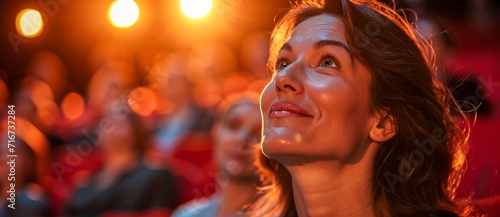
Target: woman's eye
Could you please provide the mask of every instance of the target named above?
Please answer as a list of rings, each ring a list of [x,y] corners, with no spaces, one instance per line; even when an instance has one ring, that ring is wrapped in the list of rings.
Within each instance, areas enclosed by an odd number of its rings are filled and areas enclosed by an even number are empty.
[[[325,60],[324,58],[320,64],[321,67],[338,67],[335,61],[336,60],[334,60],[331,58],[325,58]]]
[[[226,127],[231,130],[236,130],[240,128],[240,124],[239,121],[233,120],[231,120],[227,122]]]
[[[329,53],[325,53],[327,54],[322,55],[320,59],[319,59],[320,61],[318,65],[317,65],[318,67],[327,68],[342,68],[339,66],[341,66],[340,64],[333,54]]]
[[[276,63],[275,70],[278,71],[279,71],[285,68],[289,65],[289,61],[285,59],[278,59],[278,61]]]

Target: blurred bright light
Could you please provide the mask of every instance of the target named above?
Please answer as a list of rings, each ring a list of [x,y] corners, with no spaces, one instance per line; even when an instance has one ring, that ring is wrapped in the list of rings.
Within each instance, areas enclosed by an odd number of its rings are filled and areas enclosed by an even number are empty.
[[[197,84],[194,90],[194,94],[193,96],[197,105],[203,108],[210,108],[214,106],[222,100],[220,86],[216,82],[210,81],[206,80],[208,81],[199,82],[201,83]]]
[[[32,38],[38,36],[42,32],[43,28],[43,20],[41,15],[39,11],[32,9],[25,9],[21,11],[17,14],[16,21],[16,28],[19,34],[23,36],[28,38]]]
[[[148,116],[155,110],[156,110],[158,102],[157,101],[157,97],[153,90],[149,88],[145,87],[139,87],[135,89],[130,93],[128,102],[130,107],[135,113],[140,115],[143,116]]]
[[[181,0],[180,2],[180,6],[181,10],[184,14],[185,15],[190,18],[197,19],[206,16],[210,11],[212,7],[212,0]]]
[[[134,24],[137,20],[139,16],[139,10],[138,6],[135,1],[131,0],[115,0],[111,5],[109,11],[109,18],[113,25],[114,25],[119,28],[125,28],[129,27]]]
[[[64,98],[61,104],[61,109],[64,116],[66,118],[69,120],[75,120],[82,116],[84,112],[85,108],[85,102],[82,96],[74,92],[69,92]]]
[[[45,128],[47,128],[51,129],[56,123],[59,118],[60,113],[57,105],[54,101],[50,100],[44,100],[36,103],[36,108],[37,112],[36,112],[41,125]]]

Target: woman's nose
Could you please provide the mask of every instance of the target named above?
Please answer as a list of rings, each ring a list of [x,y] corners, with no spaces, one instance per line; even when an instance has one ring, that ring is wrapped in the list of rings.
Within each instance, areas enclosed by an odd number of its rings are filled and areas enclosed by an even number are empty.
[[[275,91],[279,94],[277,95],[284,94],[298,94],[302,93],[303,89],[301,78],[300,74],[303,74],[303,69],[300,64],[296,64],[294,63],[285,68],[280,71],[276,72],[275,77],[274,75],[275,85]]]

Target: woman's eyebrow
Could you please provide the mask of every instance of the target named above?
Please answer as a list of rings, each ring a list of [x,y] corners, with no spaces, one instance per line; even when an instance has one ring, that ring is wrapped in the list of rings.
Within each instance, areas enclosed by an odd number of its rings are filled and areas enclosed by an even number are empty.
[[[326,46],[337,46],[342,48],[345,50],[346,50],[349,55],[352,55],[350,49],[345,43],[335,40],[320,40],[316,42],[315,42],[313,46],[316,49],[320,49]],[[293,51],[293,49],[289,42],[285,42],[279,51],[280,53],[283,49],[284,50],[291,52]]]
[[[345,44],[339,41],[333,40],[322,40],[318,41],[313,45],[315,49],[319,49],[329,45],[341,47],[345,49],[350,55],[351,53],[349,47]]]
[[[293,49],[289,43],[287,42],[284,44],[283,45],[280,50],[280,51],[285,50],[289,51],[290,52],[294,51],[293,50]]]

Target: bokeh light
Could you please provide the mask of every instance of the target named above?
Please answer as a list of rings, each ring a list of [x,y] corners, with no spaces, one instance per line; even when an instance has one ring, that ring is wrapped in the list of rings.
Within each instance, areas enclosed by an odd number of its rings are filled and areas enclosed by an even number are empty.
[[[109,11],[109,18],[113,25],[119,28],[126,28],[131,26],[138,20],[139,14],[139,8],[135,1],[131,0],[115,0],[111,5]]]
[[[202,108],[209,108],[213,107],[222,100],[220,86],[215,82],[208,80],[198,83],[194,90],[194,99],[198,106]]]
[[[149,116],[152,112],[156,110],[157,106],[157,97],[154,91],[149,88],[145,87],[139,87],[135,89],[130,93],[128,102],[131,109],[136,113],[142,116]]]
[[[48,155],[50,147],[49,143],[44,133],[29,121],[25,119],[21,118],[16,118],[16,137],[24,140],[35,153],[38,159],[38,163],[36,169],[38,173],[42,175],[46,174],[47,170],[46,166],[48,162]]]
[[[221,83],[221,87],[222,97],[226,97],[232,94],[245,91],[248,87],[250,85],[250,81],[245,77],[241,74],[233,74],[224,79]]]
[[[181,0],[180,2],[180,6],[181,10],[184,14],[186,16],[190,18],[195,19],[201,18],[205,16],[211,11],[212,7],[212,0]]]
[[[16,28],[18,33],[23,36],[28,38],[32,38],[37,36],[40,35],[43,29],[43,20],[41,15],[39,11],[32,9],[28,8],[30,9],[25,9],[19,12],[16,18]]]
[[[84,113],[85,109],[85,102],[82,96],[76,93],[72,92],[69,92],[64,98],[61,104],[61,109],[64,116],[66,118],[70,120],[75,120],[79,118]]]
[[[49,100],[54,101],[54,97],[53,93],[51,89],[46,82],[39,80],[32,76],[29,76],[25,78],[26,83],[31,85],[29,90],[30,92],[31,101],[36,105],[38,103],[45,100]]]
[[[44,100],[36,103],[36,110],[39,121],[39,127],[41,127],[41,129],[51,129],[56,123],[60,116],[59,108],[55,102],[51,100]]]

